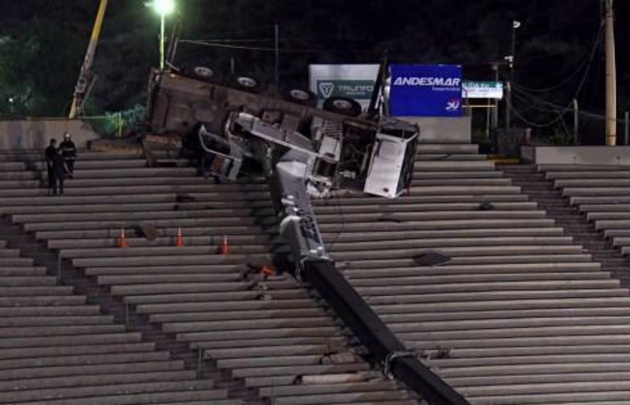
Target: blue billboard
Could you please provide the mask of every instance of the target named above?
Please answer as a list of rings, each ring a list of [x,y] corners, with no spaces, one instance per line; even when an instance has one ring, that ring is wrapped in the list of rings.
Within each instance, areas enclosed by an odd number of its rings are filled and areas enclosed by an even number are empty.
[[[462,70],[461,65],[390,65],[391,84],[390,91],[390,109],[391,115],[401,117],[458,117],[462,115]]]

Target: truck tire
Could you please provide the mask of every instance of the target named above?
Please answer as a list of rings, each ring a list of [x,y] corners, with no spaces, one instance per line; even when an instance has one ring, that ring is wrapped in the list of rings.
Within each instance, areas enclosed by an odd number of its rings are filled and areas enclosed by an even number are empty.
[[[230,77],[228,81],[228,85],[239,90],[245,91],[253,93],[259,93],[262,87],[260,81],[254,77],[250,76],[242,75],[235,75]]]
[[[317,103],[317,96],[312,92],[308,90],[300,89],[286,89],[282,94],[284,100],[298,104],[311,107],[316,107]]]
[[[212,68],[204,66],[194,66],[186,69],[185,71],[186,75],[192,78],[203,81],[210,82],[216,82],[218,79],[216,73]]]
[[[354,117],[358,116],[362,110],[361,105],[357,102],[355,100],[343,97],[330,97],[324,101],[323,105],[323,109],[329,111],[336,113]]]

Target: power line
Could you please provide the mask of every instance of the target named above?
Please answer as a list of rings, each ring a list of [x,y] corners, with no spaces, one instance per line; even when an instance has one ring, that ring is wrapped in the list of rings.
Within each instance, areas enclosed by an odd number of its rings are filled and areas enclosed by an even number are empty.
[[[514,83],[515,88],[519,87],[524,90],[534,92],[543,93],[552,91],[562,87],[568,83],[581,72],[582,68],[587,64],[587,74],[590,69],[592,65],[596,52],[600,45],[603,38],[604,29],[604,25],[600,23],[600,28],[596,36],[593,47],[591,49],[590,56],[583,62],[580,65],[574,72],[558,84],[551,86],[547,88],[538,89],[528,88],[524,86]]]
[[[338,49],[309,49],[281,48],[277,49],[273,47],[247,46],[241,45],[234,45],[194,40],[180,40],[181,43],[211,47],[216,48],[234,49],[258,51],[271,52],[275,52],[277,51],[285,53],[334,53],[353,52],[374,52],[373,50],[363,49],[346,49],[342,50]]]

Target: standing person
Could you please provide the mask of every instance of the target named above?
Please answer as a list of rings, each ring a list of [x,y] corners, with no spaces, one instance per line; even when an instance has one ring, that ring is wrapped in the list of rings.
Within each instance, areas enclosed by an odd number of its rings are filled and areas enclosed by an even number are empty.
[[[72,179],[74,171],[74,163],[77,156],[76,146],[72,140],[69,133],[64,133],[64,141],[59,145],[59,149],[62,153],[65,163],[68,176]]]
[[[64,157],[61,150],[57,150],[53,157],[52,161],[53,183],[53,195],[64,195],[64,179],[66,170],[66,166]]]
[[[49,144],[45,151],[45,157],[47,168],[48,190],[48,194],[51,195],[54,189],[56,189],[55,185],[56,183],[55,174],[53,170],[53,161],[56,155],[58,154],[56,146],[56,139],[52,138]]]

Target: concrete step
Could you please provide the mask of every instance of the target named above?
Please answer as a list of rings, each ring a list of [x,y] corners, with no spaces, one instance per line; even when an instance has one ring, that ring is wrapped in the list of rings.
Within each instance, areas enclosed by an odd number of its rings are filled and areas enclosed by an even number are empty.
[[[244,282],[232,282],[220,283],[216,282],[204,283],[199,282],[191,283],[179,282],[181,283],[164,283],[146,284],[124,285],[117,285],[111,286],[111,293],[115,295],[128,297],[136,295],[164,294],[191,293],[196,293],[237,292],[246,291],[252,288],[252,283]],[[275,283],[267,283],[269,290],[273,291],[281,289],[295,287],[294,283],[283,283],[279,285]]]
[[[490,179],[503,178],[503,173],[496,171],[490,171],[484,170],[478,171],[470,170],[472,171],[461,172],[457,172],[456,175],[458,179]],[[454,175],[453,171],[421,171],[414,173],[414,179],[420,180],[421,179],[452,179]]]
[[[115,353],[99,354],[77,355],[69,355],[54,357],[34,358],[34,357],[23,359],[4,360],[0,366],[0,370],[5,370],[27,368],[32,367],[36,368],[43,367],[71,366],[84,365],[109,364],[124,364],[141,362],[168,361],[170,356],[168,352],[160,351],[147,351],[149,352],[129,353]]]
[[[214,264],[223,265],[230,267],[243,263],[254,262],[264,263],[270,261],[270,255],[250,255],[232,254],[226,256],[213,253],[209,254],[192,254],[198,247],[184,247],[179,249],[183,252],[181,255],[174,256],[170,255],[160,256],[156,255],[146,256],[116,257],[112,257],[82,258],[73,260],[74,265],[81,268],[111,267],[124,266],[176,265],[210,265]],[[201,249],[207,250],[208,248],[202,247]]]
[[[334,232],[322,233],[322,237],[326,240],[333,240],[337,242],[364,241],[398,240],[417,239],[469,239],[473,238],[481,241],[493,239],[506,238],[542,239],[551,238],[572,238],[563,236],[564,232],[563,228],[557,227],[538,227],[534,228],[501,228],[455,229],[407,231],[395,232]]]
[[[138,212],[104,212],[45,214],[13,215],[11,220],[15,223],[45,223],[64,222],[68,223],[86,221],[132,221],[151,221],[179,219],[214,218],[245,217],[252,213],[248,209],[214,209],[212,210],[206,210],[184,211],[178,210],[160,211]],[[273,216],[273,210],[269,207],[268,209],[257,210],[257,214],[263,216]]]
[[[282,339],[272,338],[235,339],[231,340],[206,340],[192,341],[189,345],[192,350],[197,350],[201,349],[205,351],[206,355],[211,357],[215,351],[230,350],[228,351],[239,350],[245,350],[254,348],[275,348],[278,352],[289,346],[306,345],[332,345],[332,347],[345,347],[347,344],[347,338],[340,336],[307,336],[305,337],[283,337]]]
[[[469,153],[438,153],[435,151],[431,153],[417,153],[415,156],[415,161],[418,162],[429,161],[427,162],[442,161],[462,161],[466,162],[471,161],[486,161],[486,157],[485,155]]]
[[[579,290],[613,290],[619,288],[619,280],[610,279],[608,280],[562,280],[540,281],[520,281],[516,282],[512,281],[502,282],[474,283],[470,282],[462,283],[427,285],[409,285],[383,286],[379,283],[375,286],[363,287],[357,286],[355,289],[365,296],[379,296],[400,295],[423,294],[437,294],[443,291],[445,294],[470,293],[475,292],[491,294],[497,292],[520,292],[526,295],[530,291],[542,292],[550,290],[564,291]]]
[[[106,395],[89,399],[89,404],[100,405],[115,405],[138,404],[152,404],[163,403],[166,401],[174,401],[174,403],[186,404],[192,401],[216,401],[207,403],[214,403],[218,405],[225,405],[226,403],[221,404],[220,400],[228,397],[226,390],[203,389],[195,390],[183,389],[179,391],[147,393],[134,393],[114,395]],[[74,398],[70,399],[56,399],[52,400],[48,399],[43,402],[30,402],[34,405],[80,405],[85,404],[86,398]]]
[[[432,186],[506,186],[512,186],[512,180],[507,178],[462,178],[456,177],[436,179],[426,178],[414,178],[410,184],[415,187]],[[424,177],[429,177],[428,175]]]
[[[0,277],[0,288],[7,287],[17,287],[46,286],[57,286],[57,281],[55,277],[37,276],[8,276],[4,275]]]
[[[257,329],[240,331],[236,337],[234,331],[221,331],[201,332],[181,333],[177,334],[177,340],[184,342],[202,341],[204,342],[219,341],[232,339],[232,342],[225,342],[226,345],[231,345],[235,340],[267,339],[271,338],[276,339],[306,337],[325,337],[327,338],[337,336],[338,333],[337,328],[330,326],[321,326],[313,328],[303,327],[294,327],[266,329]],[[365,363],[351,363],[360,365],[364,369],[369,366]]]
[[[42,326],[34,327],[36,326],[18,327],[16,326],[4,328],[0,328],[0,338],[31,337],[63,336],[76,334],[77,335],[99,334],[112,333],[119,333],[124,332],[126,326],[114,324],[95,324],[91,325],[84,325]]]
[[[501,211],[518,212],[522,212],[530,210],[535,211],[538,207],[535,202],[502,202],[492,203],[492,209],[484,211],[481,203],[446,203],[424,204],[419,203],[401,204],[403,203],[389,204],[383,200],[378,202],[370,202],[363,205],[354,204],[349,206],[332,203],[327,206],[316,206],[315,210],[318,216],[331,214],[342,215],[346,215],[362,213],[372,213],[376,211],[383,213],[389,212],[393,213],[416,212],[444,212],[473,211],[496,212]]]
[[[227,235],[230,241],[233,236],[238,235],[238,238],[243,238],[247,239],[246,235],[254,236],[265,235],[265,231],[267,235],[272,235],[277,234],[276,228],[272,224],[268,230],[264,230],[254,225],[228,225],[218,226],[210,228],[202,226],[197,226],[193,223],[189,221],[189,226],[164,226],[158,227],[159,234],[163,237],[176,237],[180,227],[184,238],[201,236],[220,237]],[[44,231],[36,232],[35,236],[39,240],[57,240],[62,239],[71,240],[102,239],[119,239],[122,228],[114,227],[115,228],[88,229],[52,231]],[[136,224],[124,227],[128,237],[133,237],[136,227],[142,224]],[[80,243],[76,245],[80,248]]]
[[[483,169],[490,170],[494,170],[494,163],[490,161],[459,161],[438,160],[434,161],[416,161],[414,165],[414,171],[422,171],[433,170],[442,171],[446,170],[453,171],[481,170]]]
[[[553,180],[563,180],[567,179],[571,180],[576,179],[625,179],[630,178],[630,170],[585,171],[584,170],[576,171],[572,171],[570,168],[565,171],[551,171],[545,173],[545,178]]]
[[[234,311],[206,312],[184,312],[150,315],[149,317],[151,322],[160,323],[217,321],[227,321],[235,319],[242,320],[257,320],[266,318],[269,320],[274,320],[282,318],[297,319],[322,318],[326,316],[324,310],[319,308],[310,308],[293,309],[269,310],[261,311],[257,309]],[[283,349],[283,354],[287,351]]]
[[[626,196],[630,195],[630,188],[622,187],[614,187],[568,187],[562,189],[562,195],[566,197],[574,197],[597,196]]]
[[[381,285],[384,281],[389,285],[399,285],[403,286],[412,285],[426,285],[478,283],[486,282],[493,283],[514,283],[530,281],[563,281],[610,280],[610,275],[604,272],[597,272],[591,273],[578,272],[574,273],[520,273],[512,274],[508,273],[500,274],[470,275],[452,275],[426,276],[421,274],[405,277],[398,274],[395,278],[391,277],[374,278],[376,277],[360,278],[352,277],[350,274],[345,276],[351,280],[354,287],[367,287]]]
[[[551,394],[529,395],[525,394],[521,395],[517,394],[513,394],[504,396],[500,395],[487,396],[481,395],[474,398],[472,405],[494,403],[504,403],[504,401],[515,401],[512,403],[521,403],[554,404],[566,404],[593,403],[602,404],[602,401],[611,401],[615,404],[626,404],[630,402],[630,390],[624,390],[613,392],[600,392],[595,389],[595,392],[575,393],[569,392],[565,392],[561,394]]]
[[[577,187],[581,188],[592,187],[627,187],[630,183],[630,178],[609,178],[606,176],[602,176],[599,178],[594,178],[582,177],[571,179],[559,179],[554,181],[555,188],[564,188]]]
[[[433,311],[420,311],[408,313],[396,313],[394,308],[386,307],[380,308],[377,312],[381,318],[390,324],[429,322],[466,322],[477,321],[482,322],[490,320],[502,321],[509,320],[527,320],[539,318],[545,319],[549,322],[554,319],[567,318],[589,319],[593,316],[596,320],[600,318],[605,322],[612,322],[628,316],[630,312],[630,307],[614,307],[588,308],[590,307],[540,309],[514,310],[503,310],[497,302],[497,309],[493,310],[471,306],[467,308],[462,305],[456,310],[452,307],[444,311],[437,310]],[[465,352],[456,355],[451,353],[450,358],[485,357],[489,354],[500,356],[498,354],[483,352],[477,354]],[[561,347],[555,354],[568,351]],[[511,352],[506,352],[505,356],[518,355]],[[485,324],[475,324],[475,328],[480,327]],[[522,348],[523,352],[529,348]]]
[[[249,203],[244,201],[222,202],[208,202],[178,203],[173,197],[172,202],[139,203],[91,204],[74,205],[69,204],[44,206],[40,205],[26,206],[17,206],[1,208],[0,212],[7,215],[12,214],[65,214],[88,213],[157,212],[166,211],[181,211],[185,212],[194,211],[201,211],[233,209],[242,209],[257,210],[263,208],[271,208],[271,202]]]
[[[402,391],[388,391],[384,392],[376,391],[374,392],[348,393],[322,394],[316,396],[310,395],[305,395],[280,397],[274,402],[278,405],[315,405],[349,403],[355,403],[355,401],[380,401],[386,403],[392,403],[388,401],[405,400],[410,400],[409,395]]]
[[[315,303],[306,297],[305,299],[266,301],[243,301],[237,300],[231,301],[227,300],[222,302],[217,301],[199,302],[183,302],[171,304],[147,304],[136,307],[137,312],[143,314],[153,314],[153,316],[157,314],[204,313],[214,313],[219,314],[231,311],[259,311],[259,313],[265,313],[269,311],[284,311],[299,308],[313,307]]]
[[[69,335],[61,336],[25,337],[0,339],[0,349],[51,346],[64,346],[98,344],[136,343],[142,340],[140,333],[106,333],[104,334]]]
[[[37,316],[23,317],[16,316],[10,317],[0,317],[0,328],[27,327],[68,326],[109,325],[114,321],[113,316],[99,316],[94,314],[81,316],[73,314],[71,315],[58,315],[54,317],[45,317],[41,315]]]
[[[372,305],[379,305],[444,302],[448,300],[455,302],[468,302],[478,300],[482,301],[487,300],[497,300],[508,301],[515,300],[519,301],[524,300],[541,300],[553,298],[561,299],[592,298],[617,298],[622,297],[627,298],[627,291],[623,289],[562,289],[564,290],[522,291],[481,291],[473,293],[458,292],[456,293],[449,293],[429,294],[419,295],[413,292],[405,295],[399,294],[388,294],[371,296],[366,299]]]
[[[462,259],[480,257],[491,257],[537,255],[557,256],[559,260],[563,255],[582,254],[582,246],[570,245],[555,246],[541,245],[522,246],[516,245],[506,245],[504,246],[478,246],[456,247],[442,247],[436,248],[441,254],[455,259]],[[436,251],[431,248],[410,248],[390,249],[381,251],[373,249],[378,248],[374,244],[371,250],[364,250],[369,247],[351,243],[347,244],[338,243],[328,249],[334,259],[342,261],[351,260],[367,260],[372,259],[376,260],[391,259],[396,259],[406,257],[412,259],[419,255],[430,253]],[[501,260],[507,263],[518,262],[514,261],[504,260],[510,258],[504,258]],[[587,260],[590,258],[586,257],[583,259]],[[463,264],[460,260],[458,264]]]
[[[450,265],[420,267],[416,266],[402,267],[395,267],[380,266],[372,268],[354,266],[352,262],[338,264],[338,267],[347,278],[358,279],[370,278],[424,276],[465,276],[469,275],[477,277],[501,275],[505,273],[510,274],[539,274],[590,273],[601,273],[601,264],[596,262],[573,262],[531,263],[497,264],[463,265],[456,266]]]
[[[0,350],[0,358],[2,361],[16,359],[38,359],[50,357],[68,357],[84,355],[139,353],[153,352],[157,349],[154,343],[137,342],[135,343],[121,343],[60,346],[26,347],[22,348],[18,347],[5,349]]]
[[[145,224],[149,224],[159,228],[167,227],[176,229],[179,227],[183,228],[194,227],[215,227],[238,226],[252,226],[256,225],[256,220],[250,216],[244,217],[223,217],[191,218],[180,215],[171,215],[171,218],[165,219],[133,219],[90,221],[64,222],[34,222],[25,224],[24,229],[29,232],[53,231],[66,230],[95,230],[111,228],[117,228],[119,233],[121,228],[131,228]],[[274,224],[274,218],[270,217],[269,219],[261,219],[259,225],[268,226]]]
[[[171,392],[194,391],[203,390],[207,392],[213,389],[212,382],[194,381],[170,381],[114,385],[110,386],[96,386],[31,390],[24,392],[17,392],[1,394],[2,400],[6,402],[11,401],[21,402],[46,400],[50,398],[54,398],[58,401],[65,399],[79,399],[88,400],[93,397],[98,402],[99,397],[110,396],[114,398],[122,393],[126,396],[151,395],[162,393],[166,394]],[[219,398],[228,396],[226,395],[220,395]]]
[[[437,238],[433,239],[423,238],[407,238],[389,237],[389,233],[383,233],[380,240],[369,239],[366,241],[361,241],[358,237],[354,241],[346,243],[336,238],[335,246],[339,247],[339,250],[345,251],[371,249],[416,248],[431,248],[440,249],[452,247],[470,247],[474,246],[485,247],[512,246],[547,245],[560,247],[564,245],[570,245],[574,242],[571,237],[562,236],[544,237],[489,237],[447,238]],[[335,240],[334,235],[329,240]],[[580,249],[570,250],[573,251],[581,251]],[[576,245],[572,248],[579,248]]]
[[[22,277],[45,276],[47,272],[46,268],[39,267],[21,266],[2,266],[0,269],[0,277]]]
[[[209,236],[185,236],[184,241],[186,246],[213,246],[215,248],[221,244],[224,236],[228,236],[228,243],[231,245],[266,245],[266,246],[280,244],[284,242],[278,238],[273,240],[269,240],[270,236],[262,235],[228,235],[218,234]],[[66,249],[109,248],[119,247],[119,237],[109,237],[111,238],[89,239],[56,239],[48,240],[47,245],[50,249]],[[177,235],[163,237],[159,237],[152,241],[144,238],[130,237],[130,231],[126,229],[126,235],[129,247],[146,247],[169,246],[175,246],[177,241]]]
[[[467,195],[490,194],[503,194],[507,195],[512,194],[520,194],[521,188],[517,186],[491,186],[481,185],[477,186],[473,185],[469,186],[460,185],[432,186],[411,186],[410,192],[412,196],[430,196],[437,195],[441,196],[448,195]]]
[[[232,375],[237,378],[242,378],[268,376],[285,375],[296,376],[305,374],[310,375],[328,374],[343,373],[365,371],[369,370],[369,366],[365,363],[351,363],[349,364],[328,365],[310,366],[282,367],[264,368],[243,368],[235,370]]]
[[[175,371],[183,369],[183,361],[161,361],[143,362],[124,364],[107,364],[87,365],[65,366],[34,368],[27,368],[4,370],[0,370],[0,381],[36,378],[51,377],[91,374],[100,374],[105,375],[111,373],[119,373],[126,372],[131,373],[136,372],[159,371]]]
[[[239,334],[246,331],[251,332],[259,330],[265,330],[277,328],[304,328],[329,327],[334,323],[326,317],[308,318],[302,318],[294,319],[286,317],[284,318],[260,319],[207,321],[167,323],[162,325],[163,330],[172,333],[212,332],[225,331],[238,331]]]
[[[228,293],[224,292],[214,293],[210,295],[206,293],[190,293],[146,295],[141,295],[124,297],[123,301],[131,305],[154,304],[166,303],[201,302],[251,300],[263,300],[263,294],[257,291],[237,291]],[[302,290],[280,290],[266,293],[270,300],[289,300],[300,299],[310,297],[306,291]]]

